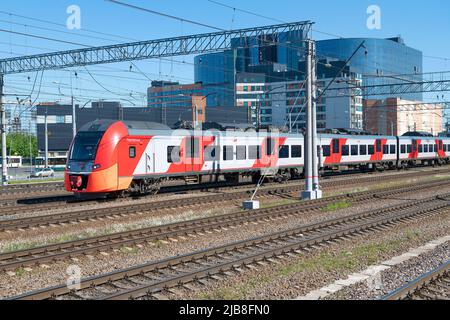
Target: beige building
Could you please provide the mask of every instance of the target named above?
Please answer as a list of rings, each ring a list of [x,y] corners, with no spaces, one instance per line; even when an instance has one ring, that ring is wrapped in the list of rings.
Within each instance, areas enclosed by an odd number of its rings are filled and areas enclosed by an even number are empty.
[[[398,98],[390,98],[382,100],[364,100],[364,124],[365,130],[375,134],[400,136],[407,132],[416,131],[431,133],[436,136],[443,131],[443,113],[444,109],[442,105],[436,104],[429,104],[418,101],[403,100]]]

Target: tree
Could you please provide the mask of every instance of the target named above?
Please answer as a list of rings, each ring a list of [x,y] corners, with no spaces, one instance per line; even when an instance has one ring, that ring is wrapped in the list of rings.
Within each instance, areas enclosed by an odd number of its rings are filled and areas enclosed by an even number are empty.
[[[13,156],[20,156],[28,158],[30,157],[30,139],[31,141],[31,151],[32,157],[37,157],[38,155],[37,137],[36,136],[24,133],[11,133],[7,135],[7,144],[6,142],[7,150],[7,154]]]

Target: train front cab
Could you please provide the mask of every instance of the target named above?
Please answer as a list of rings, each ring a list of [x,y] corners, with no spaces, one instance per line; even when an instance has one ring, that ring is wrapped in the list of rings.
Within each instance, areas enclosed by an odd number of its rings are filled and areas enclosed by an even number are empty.
[[[67,166],[65,174],[65,187],[67,191],[77,193],[87,193],[94,194],[111,193],[119,191],[118,170],[118,146],[120,142],[129,133],[126,127],[122,122],[104,121],[97,121],[88,124],[81,129],[74,140],[70,149]]]

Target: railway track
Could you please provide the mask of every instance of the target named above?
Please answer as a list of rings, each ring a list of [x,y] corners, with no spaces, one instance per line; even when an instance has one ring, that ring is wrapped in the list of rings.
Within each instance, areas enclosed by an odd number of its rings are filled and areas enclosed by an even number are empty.
[[[439,183],[422,186],[407,187],[382,190],[375,192],[364,192],[357,194],[340,196],[304,203],[304,202],[273,208],[262,209],[248,212],[242,211],[211,217],[180,222],[162,226],[152,227],[85,239],[14,252],[0,254],[0,270],[14,270],[18,268],[42,264],[82,255],[95,254],[125,247],[131,247],[141,244],[155,242],[159,240],[167,240],[186,235],[190,233],[218,231],[229,228],[233,228],[248,223],[270,222],[275,220],[298,216],[310,212],[316,211],[321,212],[327,205],[343,199],[355,203],[375,198],[380,198],[393,196],[420,190],[421,188],[440,187]],[[414,208],[417,202],[404,203],[404,208]]]
[[[82,280],[76,289],[62,285],[35,291],[11,298],[15,300],[68,299],[93,299],[112,300],[135,299],[152,299],[159,298],[159,294],[176,287],[185,287],[190,283],[211,279],[221,279],[235,271],[239,272],[247,268],[257,268],[258,264],[266,264],[278,258],[302,253],[318,247],[332,243],[337,240],[372,232],[379,232],[396,224],[428,216],[450,209],[450,193],[444,196],[414,201],[407,205],[398,205],[341,218],[337,218],[313,224],[301,226],[296,228],[200,251],[145,264]],[[279,208],[273,208],[272,211],[275,215]]]
[[[85,222],[108,218],[116,218],[134,215],[140,215],[170,210],[186,209],[200,206],[213,205],[217,206],[221,203],[231,203],[238,204],[249,196],[248,191],[237,191],[239,192],[217,194],[179,199],[175,201],[159,201],[155,202],[121,206],[91,209],[81,211],[69,212],[16,219],[4,220],[0,220],[0,232],[22,230],[33,228]],[[319,200],[315,202],[325,205],[344,200],[350,200],[354,202],[358,202],[373,198],[375,196],[381,195],[381,197],[404,193],[408,193],[420,190],[424,188],[437,188],[450,185],[450,181],[446,180],[415,184],[413,186],[394,188],[387,188],[376,191],[371,190],[354,194],[344,194]],[[275,194],[285,196],[294,192],[299,193],[303,188],[303,186],[293,185],[274,190],[270,188],[260,190],[258,197],[271,196]],[[305,206],[304,202],[296,204],[298,206]],[[332,181],[333,184],[338,182]]]
[[[116,201],[98,199],[86,202],[74,201],[74,197],[69,195],[63,195],[45,198],[28,199],[27,204],[18,204],[14,206],[0,206],[0,217],[5,216],[12,216],[29,212],[38,212],[63,209],[67,209],[68,202],[74,208],[79,209],[86,205],[96,203],[94,202],[111,204],[118,207],[131,205],[135,206],[136,204],[132,198],[120,199]],[[366,174],[344,179],[334,178],[322,181],[322,185],[324,189],[330,189],[335,187],[350,186],[356,185],[361,183],[368,184],[366,183],[386,182],[413,177],[429,176],[431,174],[442,174],[450,172],[450,170],[431,170],[411,173],[394,174],[386,176],[380,175],[370,176]],[[301,192],[304,188],[302,182],[296,181],[292,181],[284,184],[269,184],[263,187],[259,195],[266,195],[271,193],[278,194],[285,192]],[[228,193],[238,193],[238,199],[242,199],[245,192],[252,192],[253,188],[248,185],[238,185],[240,186],[216,187],[198,187],[190,192],[208,191]],[[190,190],[189,187],[181,188],[178,186],[165,189],[163,194],[157,196],[169,195]],[[148,206],[155,202],[154,195],[148,203]],[[170,203],[166,207],[171,208]],[[194,194],[193,197],[198,196]]]
[[[423,275],[391,293],[383,298],[385,300],[450,300],[450,261],[448,261],[436,269],[428,273]]]
[[[47,183],[39,183],[23,184],[4,186],[0,187],[0,198],[1,198],[7,195],[27,193],[39,193],[51,191],[59,191],[64,188],[64,184],[61,182],[49,182]]]

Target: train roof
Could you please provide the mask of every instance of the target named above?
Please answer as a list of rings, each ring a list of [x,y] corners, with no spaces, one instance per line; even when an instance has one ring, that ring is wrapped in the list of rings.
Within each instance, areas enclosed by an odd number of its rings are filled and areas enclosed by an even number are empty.
[[[117,122],[121,122],[128,128],[129,134],[133,134],[133,131],[156,130],[166,130],[168,131],[173,129],[165,125],[153,122],[133,121],[122,121],[103,119],[101,120],[97,120],[89,123],[83,126],[80,130],[86,132],[86,131],[91,132],[104,132],[112,125]]]
[[[199,132],[189,129],[172,129],[165,125],[153,122],[133,121],[121,121],[104,119],[102,120],[96,120],[85,125],[79,130],[85,132],[105,132],[113,123],[121,122],[127,127],[129,135],[141,136],[150,135],[160,135],[164,136],[171,135],[174,130],[178,131],[180,135],[193,136],[199,135]],[[261,137],[270,136],[297,137],[303,133],[270,132],[250,130],[248,131],[220,131],[216,129],[211,129],[203,132],[218,132],[232,135],[238,137],[244,137],[256,135]],[[364,138],[369,139],[396,139],[395,136],[358,135],[330,134],[326,134],[320,133],[319,136],[335,139],[336,138],[342,138],[355,140]],[[443,137],[401,136],[400,139],[443,139]]]

